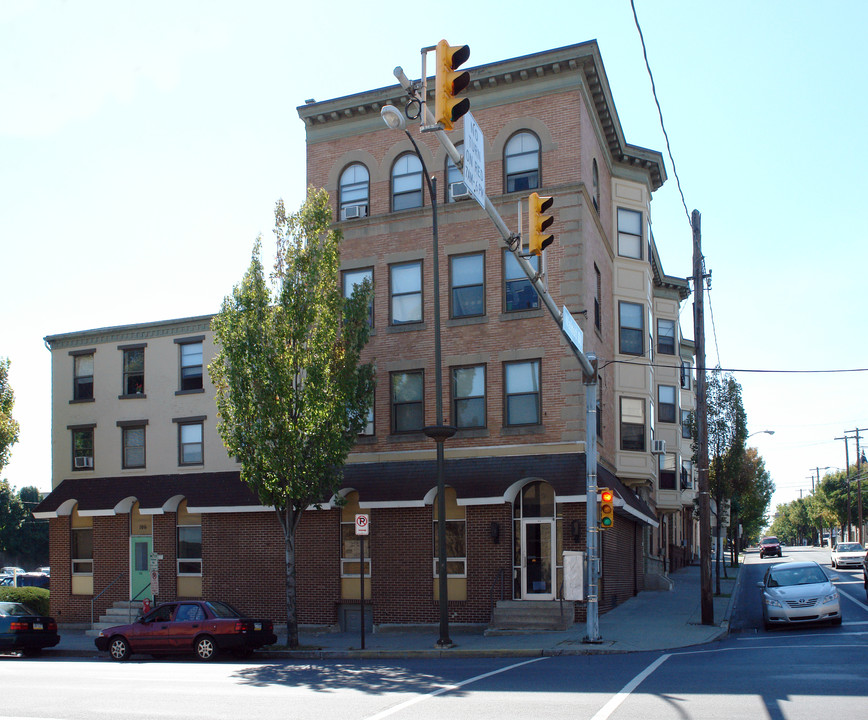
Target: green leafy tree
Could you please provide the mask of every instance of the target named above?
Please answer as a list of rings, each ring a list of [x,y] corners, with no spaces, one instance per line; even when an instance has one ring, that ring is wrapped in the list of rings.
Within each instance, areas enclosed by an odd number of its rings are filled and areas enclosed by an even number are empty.
[[[0,358],[0,474],[8,463],[11,455],[11,448],[18,441],[19,431],[19,426],[12,416],[14,405],[14,394],[9,382],[8,376],[10,364],[9,360],[5,358]]]
[[[25,567],[48,564],[49,552],[49,525],[47,520],[38,520],[32,516],[32,511],[42,499],[42,493],[35,487],[29,486],[21,489],[18,494],[19,500],[24,512],[24,518],[17,535],[16,543],[18,556],[25,562]]]
[[[340,486],[342,465],[366,422],[373,397],[375,374],[373,363],[361,363],[361,353],[369,338],[368,310],[373,290],[367,281],[345,300],[340,287],[339,264],[340,232],[332,228],[332,216],[327,192],[311,188],[300,212],[287,216],[282,201],[275,206],[276,259],[273,272],[267,280],[260,258],[261,239],[257,239],[250,264],[242,280],[226,298],[212,324],[219,352],[208,369],[217,390],[218,429],[230,455],[241,459],[241,478],[256,492],[263,505],[274,507],[285,537],[287,645],[298,646],[296,559],[296,530],[304,509],[327,500]]]
[[[17,556],[19,548],[19,531],[25,519],[26,512],[19,496],[10,485],[7,480],[0,480],[0,551],[13,556]]]
[[[758,539],[759,533],[766,524],[768,510],[775,487],[761,457],[759,455],[756,448],[750,447],[745,450],[739,474],[736,479],[733,500],[733,528],[737,528],[740,522],[743,530],[742,539]]]

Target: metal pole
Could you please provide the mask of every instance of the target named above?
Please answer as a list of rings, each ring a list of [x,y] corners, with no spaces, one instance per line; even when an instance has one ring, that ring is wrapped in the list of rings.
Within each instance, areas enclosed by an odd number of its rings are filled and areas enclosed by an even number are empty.
[[[586,413],[586,446],[585,450],[586,460],[586,538],[588,558],[588,578],[586,620],[586,635],[584,643],[602,643],[599,631],[599,606],[598,583],[600,567],[600,536],[597,495],[598,491],[597,480],[597,436],[596,429],[597,381],[596,377],[585,379]],[[589,354],[589,359],[596,372],[596,357]]]
[[[360,545],[360,633],[360,649],[365,650],[365,568],[364,535],[359,535]]]

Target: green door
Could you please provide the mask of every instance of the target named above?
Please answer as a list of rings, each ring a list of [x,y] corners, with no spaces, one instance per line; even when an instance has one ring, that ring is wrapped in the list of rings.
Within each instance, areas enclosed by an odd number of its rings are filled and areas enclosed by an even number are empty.
[[[137,601],[141,601],[146,598],[153,601],[153,595],[150,586],[149,557],[153,549],[153,540],[151,536],[131,536],[130,557],[131,561],[130,570],[130,599]]]

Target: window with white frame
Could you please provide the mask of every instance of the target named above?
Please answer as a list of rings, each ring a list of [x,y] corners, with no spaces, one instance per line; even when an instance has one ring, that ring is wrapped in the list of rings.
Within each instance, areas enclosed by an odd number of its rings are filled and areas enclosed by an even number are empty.
[[[539,297],[536,290],[530,280],[522,269],[512,252],[504,249],[504,288],[505,292],[504,305],[505,312],[511,312],[524,310],[535,309],[539,307]],[[535,273],[539,269],[539,256],[531,255],[527,259]]]
[[[692,436],[692,413],[688,410],[681,410],[681,435],[683,439],[690,439]]]
[[[662,385],[658,385],[658,406],[657,410],[659,422],[675,423],[677,420],[677,406],[676,399],[677,395],[675,386]]]
[[[84,426],[75,426],[70,428],[71,432],[72,450],[72,471],[93,470],[95,463],[94,440],[94,431],[95,425],[88,425]]]
[[[539,359],[528,361],[512,362],[504,364],[505,384],[506,420],[506,426],[537,425],[541,423],[540,363]]]
[[[446,167],[445,172],[446,176],[445,199],[446,203],[455,202],[455,191],[466,190],[466,186],[462,187],[464,180],[463,174],[453,162],[451,157],[447,154],[446,159]],[[463,143],[459,143],[454,147],[461,153],[463,153]],[[462,185],[455,185],[460,182]]]
[[[179,465],[183,466],[190,465],[200,465],[204,463],[203,418],[199,419],[190,418],[181,420],[176,419],[179,429]]]
[[[421,162],[414,153],[406,153],[398,158],[392,168],[392,211],[399,211],[423,206],[423,170]]]
[[[340,219],[345,220],[357,217],[364,217],[368,216],[369,198],[369,172],[365,165],[358,163],[353,163],[343,170],[339,184],[339,203]]]
[[[123,369],[122,396],[126,397],[135,396],[143,396],[145,389],[145,346],[123,348]]]
[[[392,372],[391,379],[392,433],[419,432],[424,428],[424,375],[422,370],[409,372]]]
[[[657,349],[660,354],[675,355],[676,343],[676,328],[675,321],[671,319],[658,318],[657,323]]]
[[[73,358],[73,401],[92,401],[94,397],[94,352],[88,352],[86,353],[76,353]]]
[[[184,519],[185,523],[189,522],[190,524],[177,524],[177,569],[178,575],[195,576],[202,576],[202,539],[201,516],[194,514],[188,514]],[[198,520],[199,524],[191,524]]]
[[[71,553],[72,573],[75,575],[93,575],[93,528],[92,527],[73,527],[71,531]]]
[[[506,192],[509,193],[530,190],[540,187],[540,167],[541,163],[540,140],[532,133],[524,131],[511,136],[505,147],[504,158]]]
[[[391,325],[397,325],[422,322],[423,318],[422,301],[422,261],[414,261],[390,266],[391,321]]]
[[[366,280],[373,284],[373,268],[365,268],[363,269],[354,269],[344,271],[342,276],[343,284],[343,294],[345,298],[350,298],[357,287],[361,285]],[[369,324],[372,329],[374,326],[374,312],[373,295],[368,309],[369,319]]]
[[[663,490],[676,490],[676,455],[672,453],[659,454],[659,487]]]
[[[445,528],[446,542],[446,563],[447,577],[463,578],[467,575],[466,523],[465,508],[457,504],[456,494],[454,488],[445,488],[446,508],[446,524]],[[433,508],[433,578],[439,578],[439,524],[438,517],[439,499],[435,497]]]
[[[464,255],[454,255],[449,258],[450,270],[451,314],[453,318],[471,317],[484,315],[485,311],[484,294],[484,253],[475,253]]]
[[[456,427],[461,428],[481,428],[486,426],[485,365],[474,365],[476,366],[458,367],[452,369],[453,416]]]
[[[624,301],[619,301],[619,349],[622,354],[639,355],[644,355],[644,310],[643,305]]]
[[[122,467],[126,469],[135,468],[142,468],[146,466],[145,444],[146,436],[146,423],[140,422],[133,424],[121,421],[118,422],[121,427],[122,443]]]
[[[189,341],[176,341],[180,348],[180,392],[201,392],[203,388],[203,343],[201,339]]]
[[[359,578],[362,570],[360,563],[360,540],[355,528],[355,514],[366,514],[370,511],[360,509],[357,492],[349,492],[346,497],[344,505],[341,509],[340,531],[341,541],[341,578]],[[366,553],[364,571],[365,578],[371,578],[371,559],[373,544],[373,535],[368,535],[365,540]]]
[[[621,450],[630,451],[646,451],[646,428],[645,405],[644,399],[623,397],[620,400],[620,444]]]
[[[642,212],[622,208],[618,208],[618,254],[623,257],[633,258],[641,260],[643,258],[642,217]]]

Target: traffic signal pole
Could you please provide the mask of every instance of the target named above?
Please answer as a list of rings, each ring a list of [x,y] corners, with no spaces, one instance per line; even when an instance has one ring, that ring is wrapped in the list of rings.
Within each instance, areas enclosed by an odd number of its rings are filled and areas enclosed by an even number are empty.
[[[599,511],[597,497],[597,455],[596,416],[598,384],[597,359],[593,353],[585,354],[582,349],[576,346],[564,327],[564,315],[542,281],[540,276],[521,253],[521,232],[511,232],[486,194],[484,205],[485,211],[500,234],[502,239],[529,280],[558,326],[582,369],[586,403],[586,434],[585,449],[586,463],[587,587],[586,632],[585,642],[598,643],[602,641],[599,633],[598,590],[600,565],[599,522]],[[393,72],[394,76],[413,99],[421,104],[425,129],[430,128],[459,171],[463,171],[463,158],[449,138],[446,132],[432,127],[436,125],[434,115],[428,110],[425,93],[419,98],[420,85],[412,83],[399,65]],[[423,79],[427,79],[425,74],[423,61]],[[423,48],[423,59],[428,49]]]

